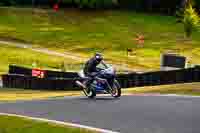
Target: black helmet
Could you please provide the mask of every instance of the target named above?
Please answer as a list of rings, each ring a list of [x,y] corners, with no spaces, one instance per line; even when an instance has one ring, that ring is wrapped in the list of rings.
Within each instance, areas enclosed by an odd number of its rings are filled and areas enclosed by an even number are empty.
[[[95,53],[95,56],[94,57],[96,61],[101,62],[103,60],[103,56],[99,53]]]

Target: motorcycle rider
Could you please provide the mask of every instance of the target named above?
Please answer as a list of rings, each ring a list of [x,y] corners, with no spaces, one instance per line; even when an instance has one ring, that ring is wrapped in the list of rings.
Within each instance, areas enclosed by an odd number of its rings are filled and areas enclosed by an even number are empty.
[[[84,85],[87,89],[88,84],[89,85],[93,82],[94,78],[100,70],[96,67],[99,65],[102,61],[103,63],[103,57],[100,53],[96,53],[94,56],[94,57],[91,58],[87,61],[83,70],[84,74],[88,77],[89,77],[89,78]]]

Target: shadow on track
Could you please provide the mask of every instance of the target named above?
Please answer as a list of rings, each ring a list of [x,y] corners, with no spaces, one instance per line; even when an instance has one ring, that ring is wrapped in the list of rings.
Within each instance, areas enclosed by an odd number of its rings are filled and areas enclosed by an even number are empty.
[[[94,99],[87,98],[89,97],[84,97],[78,98],[79,100],[88,101],[113,101],[120,100],[120,98],[116,98],[110,97],[106,96],[108,97],[97,97],[99,96],[95,97]]]

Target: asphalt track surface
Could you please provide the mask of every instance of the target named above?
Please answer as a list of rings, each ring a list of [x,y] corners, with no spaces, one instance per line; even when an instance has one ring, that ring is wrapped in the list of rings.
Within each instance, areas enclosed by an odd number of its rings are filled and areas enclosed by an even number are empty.
[[[189,97],[147,96],[123,96],[119,99],[114,99],[110,97],[106,96],[97,96],[97,98],[93,100],[89,99],[85,97],[61,98],[45,100],[25,101],[21,101],[13,103],[0,103],[0,113],[7,113],[23,115],[48,119],[67,122],[70,122],[83,125],[106,129],[118,132],[125,133],[200,133],[200,98],[193,97]]]

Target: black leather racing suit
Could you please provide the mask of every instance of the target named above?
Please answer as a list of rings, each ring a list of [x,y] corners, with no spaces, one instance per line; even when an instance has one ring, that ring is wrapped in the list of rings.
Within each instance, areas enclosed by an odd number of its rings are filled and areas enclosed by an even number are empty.
[[[88,77],[94,78],[96,75],[98,71],[97,66],[100,62],[98,62],[94,57],[92,58],[86,62],[85,66],[83,70],[85,75]]]

